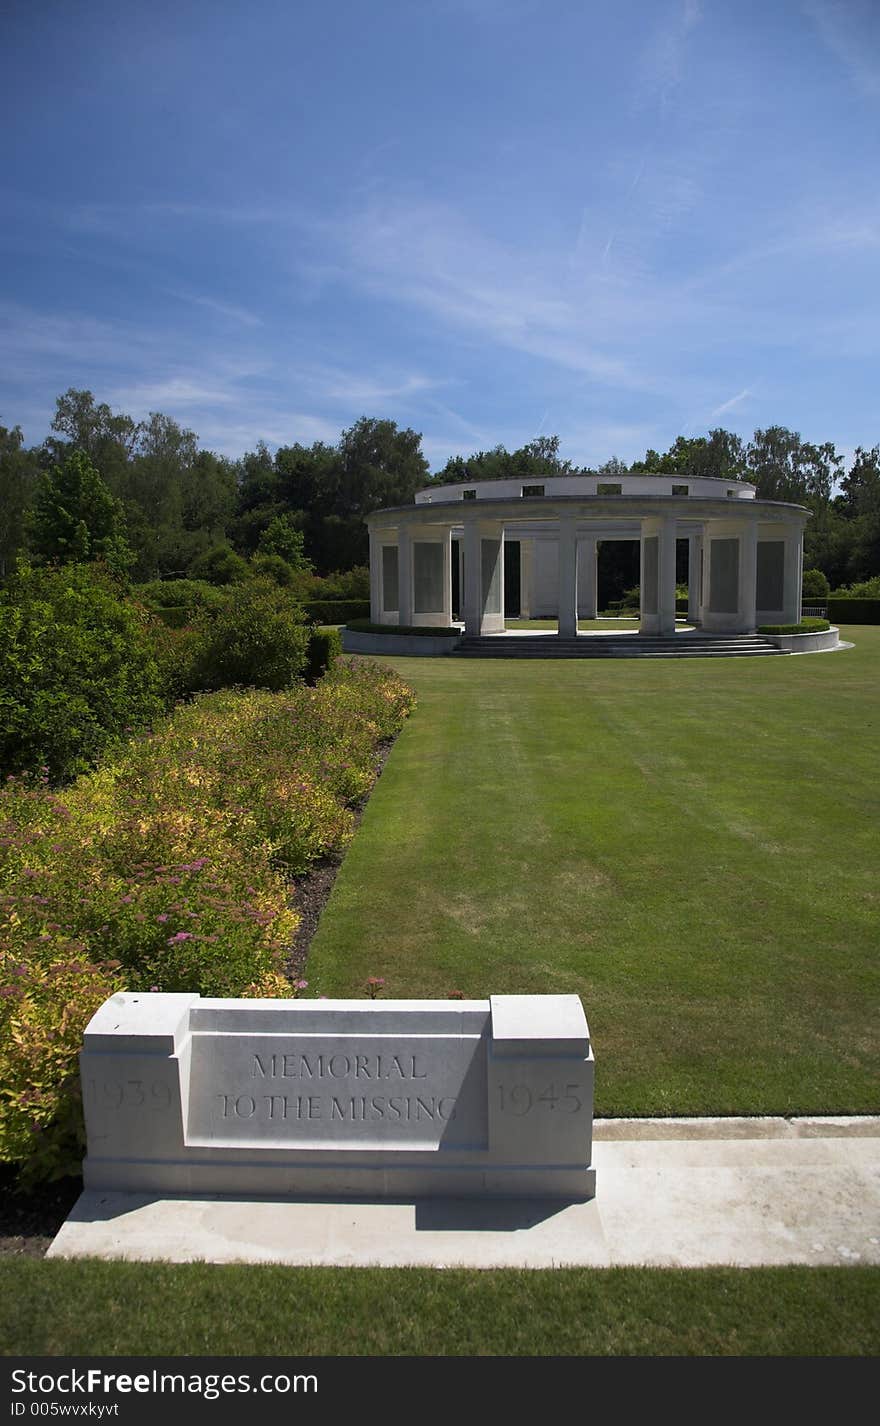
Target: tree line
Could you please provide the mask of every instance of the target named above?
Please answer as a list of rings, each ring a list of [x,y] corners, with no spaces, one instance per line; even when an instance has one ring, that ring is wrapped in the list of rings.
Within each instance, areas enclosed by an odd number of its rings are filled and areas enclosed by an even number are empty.
[[[373,509],[410,503],[417,490],[430,484],[575,474],[617,475],[635,473],[746,480],[755,484],[758,497],[804,504],[813,512],[805,533],[805,567],[822,570],[834,589],[880,575],[880,446],[857,448],[848,468],[831,441],[816,446],[782,425],[756,430],[750,442],[721,427],[695,439],[679,436],[665,453],[650,449],[629,466],[615,457],[589,471],[561,458],[558,436],[542,436],[511,452],[503,446],[451,458],[433,477],[422,451],[420,434],[386,419],[361,417],[336,442],[294,443],[271,452],[265,442],[235,461],[200,448],[197,435],[159,412],[140,422],[97,401],[90,391],[71,388],[57,399],[50,437],[39,446],[25,448],[21,428],[0,426],[0,577],[7,575],[20,554],[35,560],[100,558],[123,569],[134,582],[185,577],[225,558],[273,558],[324,573],[349,570],[368,562],[365,517]]]

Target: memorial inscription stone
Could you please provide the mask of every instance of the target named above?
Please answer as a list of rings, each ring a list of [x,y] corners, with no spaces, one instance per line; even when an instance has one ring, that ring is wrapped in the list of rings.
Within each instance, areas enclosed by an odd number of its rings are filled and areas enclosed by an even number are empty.
[[[594,1061],[584,1012],[578,996],[496,996],[484,1001],[270,1001],[203,999],[195,994],[115,994],[98,1010],[86,1029],[80,1064],[87,1134],[86,1187],[136,1192],[392,1198],[435,1196],[546,1196],[585,1201],[595,1193],[595,1173],[591,1166]]]

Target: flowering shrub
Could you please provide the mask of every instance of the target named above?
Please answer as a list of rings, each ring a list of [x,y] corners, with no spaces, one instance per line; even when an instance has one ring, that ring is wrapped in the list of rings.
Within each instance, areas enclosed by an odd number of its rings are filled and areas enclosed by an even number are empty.
[[[408,688],[386,669],[341,663],[318,685],[275,692],[227,690],[199,697],[156,724],[153,733],[128,744],[117,757],[58,793],[50,787],[47,774],[10,776],[0,787],[0,1055],[0,1160],[26,1162],[31,1177],[66,1172],[82,1158],[76,1058],[85,1025],[96,1008],[116,989],[186,991],[217,996],[280,996],[300,992],[282,974],[284,956],[299,920],[289,905],[289,877],[304,872],[312,860],[341,852],[352,834],[355,804],[365,797],[375,775],[377,745],[398,730],[414,702]]]
[[[69,940],[65,946],[56,941],[54,954],[67,957],[45,965],[40,948],[26,961],[5,960],[0,981],[0,1140],[1,1158],[26,1164],[25,1180],[50,1179],[79,1171],[84,1145],[77,1057],[85,1024],[106,998],[122,987],[122,981],[115,964],[91,964],[77,943]]]

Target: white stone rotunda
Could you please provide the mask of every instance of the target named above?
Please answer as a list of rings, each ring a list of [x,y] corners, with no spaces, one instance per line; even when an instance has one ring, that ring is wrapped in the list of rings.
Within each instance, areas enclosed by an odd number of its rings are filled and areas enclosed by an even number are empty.
[[[368,516],[371,581],[371,618],[374,623],[449,627],[453,619],[453,556],[457,557],[461,612],[467,636],[504,633],[504,541],[519,542],[521,618],[558,618],[558,635],[569,639],[577,633],[577,619],[596,617],[597,545],[602,541],[638,540],[640,547],[640,634],[666,636],[675,633],[676,540],[688,539],[688,622],[711,634],[751,634],[759,624],[796,624],[800,619],[804,527],[810,512],[799,505],[756,499],[754,486],[744,481],[639,474],[619,476],[613,482],[591,474],[526,481],[509,479],[427,487],[416,494],[414,504],[380,510]]]

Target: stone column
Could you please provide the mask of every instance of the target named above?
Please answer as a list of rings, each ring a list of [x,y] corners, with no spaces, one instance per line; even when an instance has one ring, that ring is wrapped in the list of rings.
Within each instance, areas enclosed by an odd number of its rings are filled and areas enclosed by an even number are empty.
[[[577,530],[576,519],[572,514],[560,517],[558,547],[559,571],[558,636],[565,638],[577,636]]]
[[[533,601],[534,561],[534,540],[520,539],[520,617],[524,619],[531,619],[531,609]]]
[[[452,537],[452,527],[450,526],[443,532],[443,616],[446,627],[450,627],[452,623],[452,560],[453,556]]]
[[[688,608],[687,615],[689,624],[697,625],[701,624],[701,615],[702,593],[701,589],[702,577],[703,540],[702,531],[688,535]]]
[[[496,521],[484,521],[479,525],[480,609],[480,630],[481,634],[503,633],[505,628],[504,611],[504,525]]]
[[[398,530],[398,625],[405,626],[413,624],[413,572],[412,539],[410,529],[402,524]]]
[[[370,528],[369,533],[370,606],[370,618],[373,623],[381,622],[383,613],[382,604],[382,546],[376,529]]]
[[[594,620],[597,615],[597,537],[589,535],[579,540],[578,559],[578,609],[580,617]]]
[[[642,517],[640,524],[640,555],[639,578],[640,603],[639,614],[639,633],[645,635],[655,635],[658,631],[658,584],[659,562],[658,548],[659,544],[658,521],[652,518]]]
[[[741,622],[740,632],[754,633],[756,626],[757,541],[757,523],[755,519],[749,519],[742,528],[740,535],[739,586],[738,606]]]
[[[504,628],[504,529],[500,522],[480,522],[475,519],[464,524],[464,610],[465,634],[480,635],[503,632]]]
[[[803,531],[795,526],[787,525],[784,531],[785,548],[784,559],[784,590],[783,595],[784,623],[800,623],[802,602],[802,585]]]
[[[477,635],[481,634],[482,610],[481,587],[480,533],[479,524],[474,519],[464,523],[461,545],[463,553],[464,583],[462,591],[462,611],[466,635]]]
[[[658,632],[665,636],[675,634],[676,542],[677,522],[674,516],[664,516],[661,523],[659,553],[659,579],[658,602],[659,625]]]
[[[647,635],[667,636],[675,633],[675,564],[677,523],[675,516],[643,517],[641,522],[640,599],[640,632]]]

